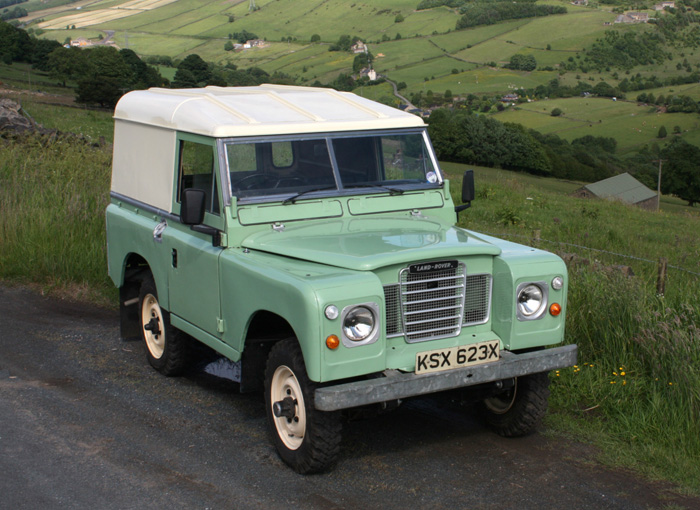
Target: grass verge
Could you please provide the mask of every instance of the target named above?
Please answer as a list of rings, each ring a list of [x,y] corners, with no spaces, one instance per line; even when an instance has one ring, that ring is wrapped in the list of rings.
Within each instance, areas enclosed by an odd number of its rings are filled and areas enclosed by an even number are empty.
[[[552,373],[552,396],[548,423],[556,429],[599,446],[602,462],[635,470],[652,478],[670,480],[689,492],[700,494],[700,353],[700,242],[695,234],[700,228],[700,217],[689,207],[681,214],[648,212],[618,203],[567,197],[579,184],[476,167],[477,202],[459,218],[462,226],[575,257],[569,267],[570,280],[567,313],[567,342],[579,345],[579,365]],[[663,256],[671,263],[664,296],[657,296],[657,260]],[[457,184],[464,167],[445,163]],[[538,231],[541,241],[532,241]]]

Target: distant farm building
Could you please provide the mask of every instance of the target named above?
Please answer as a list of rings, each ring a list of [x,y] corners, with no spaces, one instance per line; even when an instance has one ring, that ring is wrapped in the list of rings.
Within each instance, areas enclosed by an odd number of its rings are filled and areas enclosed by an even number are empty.
[[[654,10],[659,11],[663,11],[666,7],[671,8],[675,8],[675,2],[673,1],[663,1],[653,6]]]
[[[70,46],[73,47],[86,47],[93,46],[93,42],[85,38],[78,38],[70,41]]]
[[[583,6],[587,6],[589,2],[587,1],[589,0],[574,0],[570,2],[572,5]]]
[[[358,40],[355,44],[351,46],[351,51],[354,53],[366,53],[367,51],[367,47],[362,41]]]
[[[620,15],[615,19],[615,23],[624,23],[631,24],[638,23],[647,23],[649,20],[649,14],[642,12],[629,12]]]
[[[627,204],[634,205],[647,210],[655,210],[657,203],[657,194],[627,173],[622,174],[587,185],[575,191],[573,195],[582,198],[597,198],[620,201]]]
[[[366,68],[362,68],[360,72],[360,76],[363,77],[368,77],[370,81],[375,81],[377,78],[377,74],[375,70],[374,69]]]
[[[243,49],[250,49],[255,47],[262,48],[269,46],[269,45],[265,40],[259,39],[252,39],[254,40],[249,40],[244,43],[243,45]]]
[[[520,97],[516,94],[509,94],[502,96],[503,97],[499,100],[503,103],[516,103]]]

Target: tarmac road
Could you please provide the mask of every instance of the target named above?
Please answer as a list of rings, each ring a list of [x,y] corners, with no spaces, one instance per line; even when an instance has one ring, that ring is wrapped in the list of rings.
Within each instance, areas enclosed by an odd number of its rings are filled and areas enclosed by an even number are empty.
[[[431,398],[410,401],[392,413],[346,423],[340,461],[331,473],[304,477],[293,472],[279,460],[267,436],[262,395],[240,395],[236,384],[195,370],[180,378],[165,378],[150,368],[140,342],[123,342],[118,335],[118,313],[88,305],[44,298],[27,289],[0,287],[0,509],[128,509],[132,508],[243,509],[324,509],[463,508],[496,509],[643,509],[670,506],[700,509],[700,500],[675,495],[667,485],[650,483],[625,472],[609,470],[596,463],[591,446],[538,434],[522,439],[503,439],[487,431],[466,411]]]

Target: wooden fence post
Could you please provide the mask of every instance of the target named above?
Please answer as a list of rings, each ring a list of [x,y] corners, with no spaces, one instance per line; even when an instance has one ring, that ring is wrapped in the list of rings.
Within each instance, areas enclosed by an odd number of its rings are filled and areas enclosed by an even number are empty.
[[[663,257],[659,259],[658,269],[657,288],[657,295],[663,297],[665,294],[666,279],[667,271],[667,259]]]

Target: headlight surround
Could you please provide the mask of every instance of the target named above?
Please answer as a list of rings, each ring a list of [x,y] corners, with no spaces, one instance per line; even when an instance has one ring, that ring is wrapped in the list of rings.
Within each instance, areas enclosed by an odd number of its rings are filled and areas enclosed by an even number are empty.
[[[355,347],[361,345],[366,345],[374,342],[378,339],[379,333],[379,306],[375,303],[364,303],[362,304],[349,306],[343,309],[341,316],[342,342],[347,347]]]
[[[516,294],[516,310],[518,319],[522,321],[529,320],[535,320],[541,318],[544,314],[547,308],[548,300],[548,286],[546,282],[528,282],[519,285]]]

